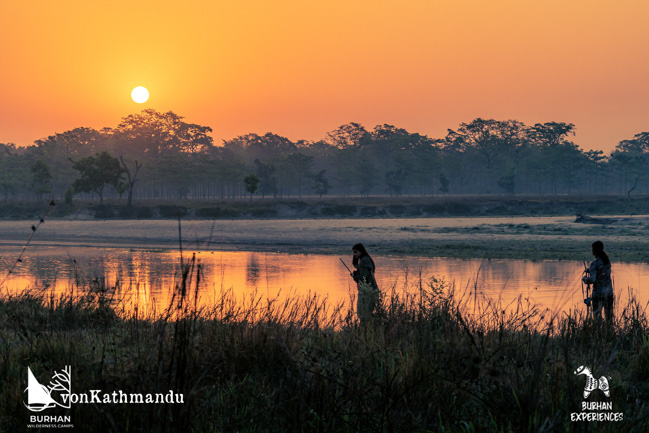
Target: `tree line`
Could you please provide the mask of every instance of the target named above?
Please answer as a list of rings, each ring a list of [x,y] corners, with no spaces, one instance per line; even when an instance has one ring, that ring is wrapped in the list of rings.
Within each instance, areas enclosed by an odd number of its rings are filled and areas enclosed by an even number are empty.
[[[620,141],[610,155],[600,151],[585,151],[571,141],[576,127],[570,123],[552,122],[530,125],[514,120],[475,119],[447,132],[444,138],[432,138],[387,124],[375,126],[371,131],[357,123],[345,124],[331,131],[320,141],[294,141],[276,134],[246,134],[214,145],[210,127],[189,123],[177,114],[149,109],[124,117],[115,128],[96,129],[81,127],[36,140],[32,146],[18,147],[13,144],[0,144],[0,192],[5,200],[54,199],[72,200],[76,195],[95,196],[102,202],[105,197],[122,198],[130,205],[133,199],[232,199],[248,197],[279,198],[313,196],[389,195],[504,194],[616,194],[649,193],[649,132],[642,132],[629,139]]]

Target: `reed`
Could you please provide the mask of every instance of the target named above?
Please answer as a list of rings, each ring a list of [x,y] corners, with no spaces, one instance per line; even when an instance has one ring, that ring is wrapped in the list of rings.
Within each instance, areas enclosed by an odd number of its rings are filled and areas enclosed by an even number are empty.
[[[1,296],[0,303],[0,431],[26,431],[28,412],[23,405],[27,366],[44,377],[67,364],[72,366],[74,392],[92,389],[161,393],[171,390],[185,394],[183,405],[73,405],[69,412],[76,427],[82,431],[146,432],[295,431],[349,432],[438,431],[647,431],[649,414],[646,398],[649,392],[649,344],[646,310],[630,295],[628,304],[619,307],[616,321],[610,326],[592,321],[579,311],[554,316],[522,301],[506,306],[494,300],[478,300],[473,290],[459,290],[447,282],[433,278],[410,278],[404,287],[393,287],[384,294],[380,311],[369,325],[361,326],[348,305],[329,305],[327,300],[312,294],[279,302],[255,294],[246,299],[236,299],[232,290],[225,290],[214,304],[207,308],[197,301],[202,272],[194,255],[179,266],[171,304],[158,315],[144,315],[138,309],[126,308],[115,287],[106,287],[102,279],[87,281],[71,295],[54,298],[40,291]],[[622,423],[571,423],[570,412],[580,412],[584,379],[572,373],[579,365],[589,365],[596,373],[610,377],[611,397],[616,412],[624,412]]]

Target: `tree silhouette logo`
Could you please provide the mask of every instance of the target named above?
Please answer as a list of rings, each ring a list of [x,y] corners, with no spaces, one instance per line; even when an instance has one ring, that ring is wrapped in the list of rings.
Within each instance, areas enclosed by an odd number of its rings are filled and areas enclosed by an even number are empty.
[[[55,371],[48,386],[42,385],[38,381],[29,367],[27,368],[28,378],[28,385],[24,392],[27,392],[27,402],[24,403],[28,410],[35,412],[40,412],[44,410],[56,407],[60,407],[69,409],[71,406],[71,366],[66,366],[60,371]]]

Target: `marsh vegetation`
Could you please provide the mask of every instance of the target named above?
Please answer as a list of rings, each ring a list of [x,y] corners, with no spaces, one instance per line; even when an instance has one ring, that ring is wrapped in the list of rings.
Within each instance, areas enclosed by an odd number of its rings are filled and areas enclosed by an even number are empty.
[[[28,414],[23,404],[26,366],[44,376],[65,365],[72,365],[73,389],[134,390],[141,392],[183,392],[185,405],[72,405],[72,422],[89,430],[118,432],[215,431],[329,431],[333,432],[448,431],[646,431],[648,427],[649,357],[648,323],[644,308],[632,297],[619,307],[613,327],[592,322],[581,310],[554,316],[521,301],[513,310],[487,298],[467,308],[470,294],[436,278],[409,281],[411,291],[396,287],[384,292],[381,311],[369,326],[360,326],[353,311],[313,295],[279,302],[257,296],[238,303],[228,291],[210,307],[200,307],[194,301],[201,271],[196,261],[186,259],[178,272],[172,301],[161,315],[153,318],[138,310],[124,313],[112,287],[89,282],[75,295],[53,298],[29,292],[1,297],[0,311],[0,430],[24,431]],[[596,374],[610,377],[611,401],[615,411],[624,413],[622,422],[570,422],[570,412],[581,412],[583,378],[572,373],[581,365],[588,365]],[[595,393],[593,399],[605,401],[604,395]]]

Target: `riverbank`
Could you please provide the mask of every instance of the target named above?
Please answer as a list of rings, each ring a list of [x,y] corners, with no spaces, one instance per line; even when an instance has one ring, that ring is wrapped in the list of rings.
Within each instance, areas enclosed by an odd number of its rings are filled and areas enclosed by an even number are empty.
[[[462,297],[442,282],[429,280],[411,298],[387,293],[382,310],[370,326],[360,326],[353,313],[344,316],[318,298],[296,299],[279,304],[261,298],[242,307],[225,297],[209,309],[193,310],[191,299],[180,295],[190,286],[179,283],[177,297],[161,320],[146,320],[140,311],[124,318],[108,287],[89,287],[82,298],[63,298],[55,302],[34,294],[0,298],[0,431],[28,431],[30,412],[26,410],[27,366],[44,385],[54,373],[70,365],[74,393],[103,392],[182,394],[183,404],[136,404],[105,402],[71,405],[70,409],[49,409],[47,414],[71,416],[69,421],[79,431],[139,431],[176,432],[235,431],[409,432],[414,431],[556,431],[645,432],[649,426],[648,386],[649,352],[646,336],[649,327],[645,313],[631,300],[627,306],[618,306],[617,324],[610,328],[599,326],[577,313],[548,318],[532,306],[501,314],[499,305],[487,304],[467,316],[462,306]],[[582,366],[590,368],[594,377],[608,377],[610,397],[597,388],[589,400],[582,395],[588,377],[574,373]],[[607,402],[606,409],[584,409],[583,401]],[[588,417],[612,416],[619,421],[584,421]]]
[[[153,220],[168,219],[225,219],[369,219],[448,217],[511,216],[563,216],[580,214],[615,215],[632,215],[649,214],[649,195],[634,195],[631,200],[620,196],[503,196],[367,197],[335,197],[292,199],[262,198],[212,201],[202,200],[136,200],[131,207],[126,206],[124,200],[107,200],[103,206],[92,200],[76,200],[71,204],[59,202],[50,217],[54,219],[82,220],[129,219]],[[49,199],[41,202],[5,202],[0,208],[0,219],[11,220],[33,219],[40,217],[48,205]]]
[[[609,224],[588,224],[575,222],[575,217],[497,217],[367,219],[227,220],[181,220],[181,235],[185,249],[234,251],[238,250],[312,254],[348,254],[350,246],[361,241],[375,254],[465,258],[510,258],[536,260],[591,260],[590,245],[594,240],[602,240],[614,261],[637,262],[649,262],[649,216],[607,216]],[[177,220],[122,220],[86,221],[52,220],[48,218],[35,232],[30,248],[83,246],[101,248],[164,249],[173,250],[179,248],[179,224]],[[15,249],[23,246],[32,233],[32,222],[20,221],[0,221],[0,249]]]

